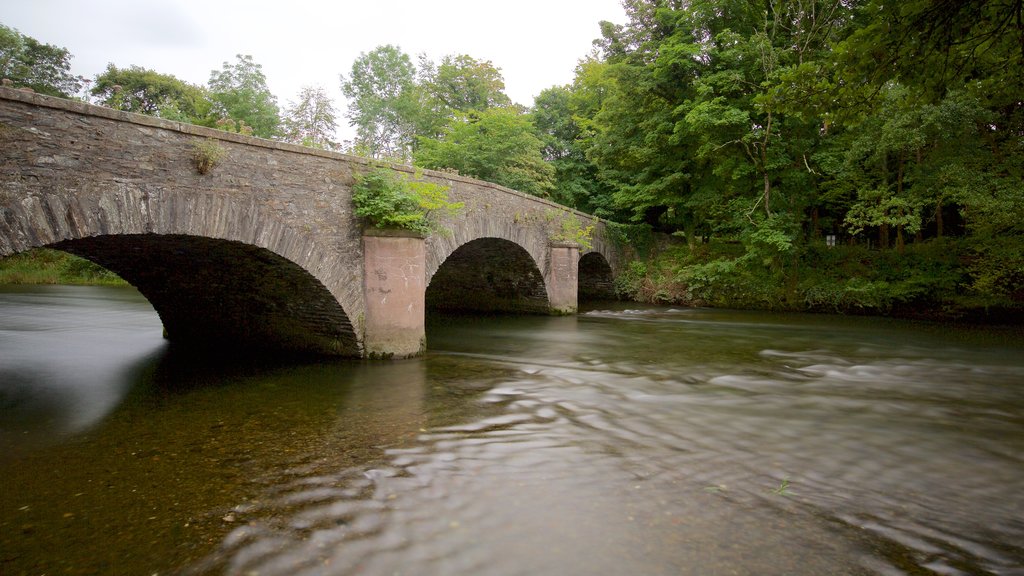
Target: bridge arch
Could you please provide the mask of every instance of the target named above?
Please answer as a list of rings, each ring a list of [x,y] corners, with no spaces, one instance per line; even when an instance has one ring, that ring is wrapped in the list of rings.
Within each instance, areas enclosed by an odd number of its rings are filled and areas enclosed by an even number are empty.
[[[444,310],[462,311],[547,313],[550,308],[545,281],[537,261],[525,248],[513,241],[501,238],[485,237],[472,240],[454,249],[428,278],[425,300],[428,308]]]
[[[252,202],[225,194],[197,193],[184,190],[151,190],[144,184],[110,186],[100,182],[81,182],[78,194],[29,193],[18,203],[8,203],[0,215],[0,245],[9,253],[46,246],[78,255],[108,268],[139,289],[160,315],[167,337],[174,343],[221,349],[267,350],[353,356],[361,356],[361,346],[350,313],[360,303],[342,301],[350,292],[329,288],[330,275],[321,273],[341,267],[313,239],[290,228]]]
[[[616,298],[614,283],[614,274],[610,263],[605,255],[598,251],[589,251],[581,256],[578,265],[578,300],[612,300]]]

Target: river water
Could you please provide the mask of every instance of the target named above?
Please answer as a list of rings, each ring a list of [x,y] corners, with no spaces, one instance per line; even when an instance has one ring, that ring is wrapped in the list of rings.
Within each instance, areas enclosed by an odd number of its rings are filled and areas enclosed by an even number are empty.
[[[1024,574],[1024,337],[1018,329],[948,327],[888,320],[616,305],[570,317],[431,318],[426,357],[395,363],[334,362],[275,363],[256,358],[200,358],[169,349],[153,309],[131,289],[79,287],[0,288],[0,574],[316,574],[503,575],[572,574],[815,575]]]

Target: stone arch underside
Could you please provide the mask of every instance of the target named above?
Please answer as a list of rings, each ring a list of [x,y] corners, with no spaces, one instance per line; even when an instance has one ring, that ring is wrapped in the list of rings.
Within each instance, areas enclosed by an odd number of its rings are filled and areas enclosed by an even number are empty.
[[[580,257],[578,272],[578,297],[580,301],[591,300],[612,300],[617,298],[615,290],[613,273],[610,264],[604,255],[598,252],[590,252]]]
[[[339,303],[321,283],[298,265],[266,249],[234,241],[182,235],[135,234],[98,236],[59,242],[48,246],[86,258],[116,273],[137,288],[150,302],[161,317],[167,337],[174,345],[212,350],[233,350],[359,356],[359,346],[351,324]]]
[[[536,261],[526,249],[514,242],[499,238],[488,237],[475,239],[458,247],[446,258],[429,279],[425,300],[428,310],[528,313],[547,313],[550,309],[544,277]]]
[[[75,195],[28,192],[17,202],[5,202],[0,209],[0,253],[9,254],[36,247],[52,247],[87,258],[119,274],[146,296],[160,315],[171,342],[227,348],[360,357],[361,344],[352,321],[361,312],[359,263],[341,259],[307,235],[296,231],[260,208],[256,201],[235,195],[162,189],[135,183],[83,182]]]

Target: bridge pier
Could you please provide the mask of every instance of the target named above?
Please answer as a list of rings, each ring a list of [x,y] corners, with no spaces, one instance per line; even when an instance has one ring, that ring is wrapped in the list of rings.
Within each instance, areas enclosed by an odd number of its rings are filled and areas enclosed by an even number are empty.
[[[421,354],[425,349],[425,250],[423,237],[397,231],[367,230],[363,236],[365,317],[364,328],[364,355],[369,358],[407,358]]]
[[[549,303],[552,313],[559,314],[572,314],[576,312],[578,307],[578,278],[579,246],[575,244],[557,243],[549,246],[548,295]]]

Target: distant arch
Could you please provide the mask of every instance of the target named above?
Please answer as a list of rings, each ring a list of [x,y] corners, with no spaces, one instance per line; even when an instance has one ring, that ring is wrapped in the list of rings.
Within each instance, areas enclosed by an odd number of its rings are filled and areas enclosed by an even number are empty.
[[[580,258],[578,266],[578,299],[582,301],[589,300],[611,300],[616,298],[612,268],[604,255],[598,252],[590,252],[585,254]]]
[[[525,248],[509,240],[488,237],[475,239],[460,246],[451,253],[429,279],[425,299],[427,309],[455,311],[545,313],[549,310],[549,305],[544,277],[537,262]]]

